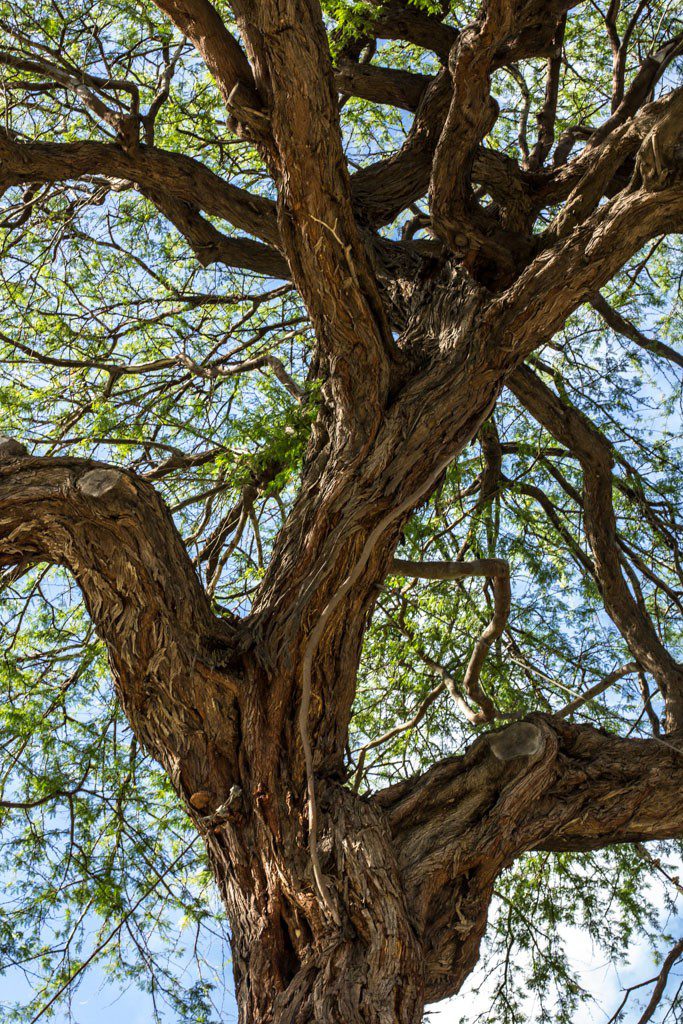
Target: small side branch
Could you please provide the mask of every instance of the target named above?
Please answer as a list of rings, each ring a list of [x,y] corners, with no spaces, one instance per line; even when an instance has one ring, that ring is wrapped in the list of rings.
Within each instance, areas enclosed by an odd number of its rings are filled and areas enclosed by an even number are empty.
[[[555,713],[558,718],[565,718],[604,692],[615,683],[627,675],[640,671],[636,662],[629,662],[610,673]]]
[[[446,684],[443,680],[427,694],[411,718],[395,726],[380,736],[369,742],[360,748],[356,770],[354,774],[353,788],[354,792],[358,792],[363,775],[363,771],[366,757],[370,751],[384,744],[404,732],[417,726],[422,720],[428,710],[435,701],[446,689]]]
[[[490,722],[498,716],[498,711],[492,700],[483,690],[480,683],[480,674],[484,661],[493,642],[502,635],[508,618],[511,604],[511,594],[509,565],[504,559],[493,558],[468,561],[418,562],[394,559],[391,569],[392,574],[432,580],[456,580],[476,576],[487,576],[492,581],[494,601],[493,615],[476,642],[468,663],[463,680],[463,688],[468,697],[479,705],[481,712],[475,718],[475,723]]]
[[[683,939],[681,939],[670,950],[663,962],[662,969],[657,977],[627,988],[621,1003],[617,1010],[606,1024],[615,1024],[619,1019],[631,993],[655,981],[655,985],[650,999],[643,1013],[636,1024],[646,1024],[651,1020],[663,997],[671,970],[683,955]]]
[[[593,308],[597,311],[608,326],[615,332],[632,341],[641,348],[646,350],[655,355],[666,359],[683,368],[683,355],[664,343],[657,339],[648,337],[634,324],[613,307],[598,291],[591,297],[590,302]]]

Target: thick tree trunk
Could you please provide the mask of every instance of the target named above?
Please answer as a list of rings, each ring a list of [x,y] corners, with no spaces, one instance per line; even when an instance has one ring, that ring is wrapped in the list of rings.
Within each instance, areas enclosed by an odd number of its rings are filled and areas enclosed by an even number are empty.
[[[231,924],[237,997],[241,1024],[419,1024],[425,1003],[457,993],[477,961],[495,883],[501,871],[528,849],[574,850],[676,835],[683,826],[680,790],[683,759],[675,742],[629,741],[541,714],[479,737],[464,755],[449,758],[422,775],[367,798],[354,794],[336,778],[319,775],[315,789],[319,815],[318,850],[328,889],[329,905],[318,894],[312,869],[305,784],[288,773],[294,758],[283,756],[276,771],[263,774],[264,760],[251,763],[219,812],[197,817]]]
[[[383,812],[335,781],[320,781],[316,795],[319,812],[318,848],[327,883],[331,910],[317,896],[311,867],[305,789],[282,773],[258,781],[251,775],[250,789],[234,789],[227,812],[205,823],[207,847],[231,923],[237,1000],[242,1024],[418,1024],[424,1003],[423,960],[420,944],[412,926],[391,836]]]

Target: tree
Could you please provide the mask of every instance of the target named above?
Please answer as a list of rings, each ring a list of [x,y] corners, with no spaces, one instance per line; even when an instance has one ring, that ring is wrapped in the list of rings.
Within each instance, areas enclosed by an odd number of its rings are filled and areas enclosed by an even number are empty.
[[[1,931],[14,962],[42,949],[51,977],[30,1012],[54,1005],[85,964],[65,954],[57,971],[35,935],[51,904],[119,916],[92,955],[97,956],[188,852],[183,845],[162,869],[147,834],[171,834],[152,811],[165,802],[175,830],[208,865],[228,918],[241,1021],[414,1024],[428,1003],[457,992],[477,962],[493,895],[525,854],[567,865],[606,846],[676,839],[683,828],[683,670],[680,653],[681,567],[674,448],[664,435],[668,375],[683,365],[676,347],[651,334],[676,334],[677,254],[668,237],[683,226],[683,92],[674,79],[683,38],[672,4],[491,0],[482,5],[386,2],[156,0],[156,7],[123,2],[2,8],[5,114],[2,131],[5,439],[0,449],[0,557],[7,587],[4,807],[11,849],[53,864],[40,900],[25,903],[26,933]],[[88,618],[64,598],[65,574],[77,583]],[[66,950],[84,919],[74,915],[53,945]],[[54,837],[66,838],[67,866],[50,861]],[[100,659],[103,644],[115,687],[113,704]]]

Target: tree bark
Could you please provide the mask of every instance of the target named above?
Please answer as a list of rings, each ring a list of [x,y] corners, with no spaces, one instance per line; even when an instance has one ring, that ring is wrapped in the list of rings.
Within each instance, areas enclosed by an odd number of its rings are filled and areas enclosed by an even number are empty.
[[[320,812],[319,849],[339,925],[333,921],[316,898],[308,850],[305,790],[280,776],[275,783],[272,777],[247,791],[241,789],[227,821],[207,827],[207,847],[231,922],[236,992],[241,1020],[250,1024],[297,1022],[356,1022],[366,1024],[417,1024],[423,1008],[423,963],[419,941],[409,916],[391,837],[382,812],[335,781],[319,779],[316,796]]]
[[[196,47],[217,84],[232,125],[256,145],[278,191],[277,203],[235,187],[194,159],[120,137],[118,142],[25,143],[0,130],[2,187],[100,175],[136,184],[186,237],[200,259],[287,275],[298,289],[315,329],[322,393],[299,489],[247,618],[238,622],[215,616],[166,507],[150,485],[133,474],[83,460],[30,458],[15,446],[0,443],[0,568],[44,562],[63,565],[74,575],[99,634],[107,645],[118,694],[134,734],[163,767],[203,839],[231,925],[241,1024],[418,1024],[425,1003],[457,992],[476,961],[496,878],[516,857],[531,849],[572,850],[681,834],[683,761],[678,733],[649,742],[624,740],[540,715],[479,737],[462,757],[446,759],[425,774],[367,798],[346,786],[344,757],[363,636],[404,524],[486,420],[508,378],[649,239],[683,226],[683,176],[679,130],[683,90],[642,105],[670,57],[646,69],[574,161],[545,172],[555,90],[551,80],[536,174],[482,143],[498,112],[490,94],[491,72],[523,57],[556,56],[557,32],[572,0],[492,2],[461,32],[398,2],[378,5],[377,24],[392,37],[430,45],[449,66],[427,81],[370,67],[336,79],[416,110],[402,149],[350,176],[340,130],[336,83],[322,13],[315,0],[235,0],[239,42],[208,0],[156,0]],[[682,673],[632,604],[616,557],[609,456],[590,433],[517,372],[517,393],[552,434],[575,449],[584,466],[586,493],[601,519],[587,517],[588,533],[609,612],[667,697],[672,728],[683,720]],[[425,195],[431,183],[431,243],[427,256],[371,233]],[[508,590],[501,587],[495,620],[474,649],[472,677],[507,616]],[[254,238],[225,236],[207,217],[223,219]],[[551,224],[533,232],[535,218],[565,200]],[[482,207],[474,182],[493,200]]]

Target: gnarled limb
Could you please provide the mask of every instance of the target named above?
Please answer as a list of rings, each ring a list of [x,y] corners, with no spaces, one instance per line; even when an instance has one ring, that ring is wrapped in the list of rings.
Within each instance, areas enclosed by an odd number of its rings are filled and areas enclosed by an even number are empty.
[[[551,716],[537,715],[477,739],[464,756],[451,757],[418,777],[376,793],[371,800],[384,811],[391,829],[411,914],[425,952],[427,1002],[457,993],[477,959],[494,884],[499,872],[526,850],[587,850],[615,843],[678,837],[683,829],[680,789],[683,782],[683,750],[657,740],[629,740],[607,735],[591,727],[571,725]]]
[[[359,221],[375,227],[391,223],[402,211],[424,196],[428,191],[434,155],[451,102],[452,83],[448,71],[444,69],[428,83],[421,96],[408,137],[399,150],[387,157],[357,171],[351,178],[352,191]],[[508,205],[525,224],[532,188],[531,178],[525,175],[513,159],[495,150],[478,147],[475,152],[472,175],[497,201]]]
[[[645,184],[637,174],[630,185],[602,205],[553,244],[552,236],[547,239],[549,243],[505,292],[491,303],[487,316],[499,317],[500,337],[515,338],[514,347],[520,356],[527,354],[564,323],[569,314],[607,282],[651,237],[680,229],[683,225],[683,161],[670,141],[656,186]],[[681,109],[683,90],[677,90],[650,107],[638,125],[641,142],[638,154],[653,148],[647,140],[657,135],[657,125],[670,124],[668,114]],[[646,125],[652,124],[650,117],[654,117],[655,125],[646,134]]]
[[[19,454],[16,450],[3,454],[0,463],[0,567],[46,562],[64,566],[75,576],[96,629],[107,645],[119,698],[137,736],[164,766],[177,790],[187,799],[197,790],[207,790],[218,804],[228,793],[214,791],[210,765],[218,760],[229,766],[235,755],[234,691],[226,690],[228,674],[216,685],[217,667],[231,661],[235,630],[212,614],[205,594],[165,505],[150,485],[134,474],[100,463],[74,459],[38,459]],[[204,727],[216,699],[224,708],[222,731],[208,735]]]
[[[435,152],[450,110],[456,120],[459,112],[452,104],[453,81],[445,68],[428,85],[416,110],[414,121],[406,141],[399,151],[357,172],[352,178],[353,193],[361,219],[377,226],[389,223],[404,209],[428,192]],[[497,46],[482,55],[482,68],[477,64],[479,51],[476,45],[473,59],[480,93],[479,73],[486,63],[487,72],[527,57],[551,55],[557,50],[554,41],[558,23],[569,8],[575,5],[575,0],[561,0],[551,3],[527,2],[516,10],[506,32],[501,29]],[[520,222],[527,228],[525,207],[529,196],[544,182],[523,174],[516,162],[493,151],[476,146],[474,157],[473,177],[498,201],[504,202],[519,217],[522,205]],[[450,53],[456,63],[460,34],[453,29],[446,40],[450,47],[441,54],[444,63]],[[491,5],[490,27],[499,21],[497,12],[501,5]],[[466,30],[470,44],[478,31],[475,25]],[[502,227],[510,226],[508,212],[503,210]],[[483,218],[483,227],[489,231],[493,226],[490,218]],[[454,187],[459,188],[458,179],[453,179]],[[463,147],[469,150],[472,143]]]
[[[483,228],[484,213],[474,199],[471,181],[472,168],[476,149],[497,118],[498,108],[490,93],[490,74],[495,53],[508,35],[513,23],[513,5],[506,0],[495,0],[486,5],[484,20],[463,31],[449,58],[449,69],[452,81],[452,95],[449,109],[434,156],[431,175],[430,194],[433,226],[436,232],[448,245],[451,250],[463,255],[465,265],[471,267],[479,250],[489,243]],[[503,248],[495,252],[496,257],[514,260],[514,254]],[[491,234],[496,225],[491,224]]]

